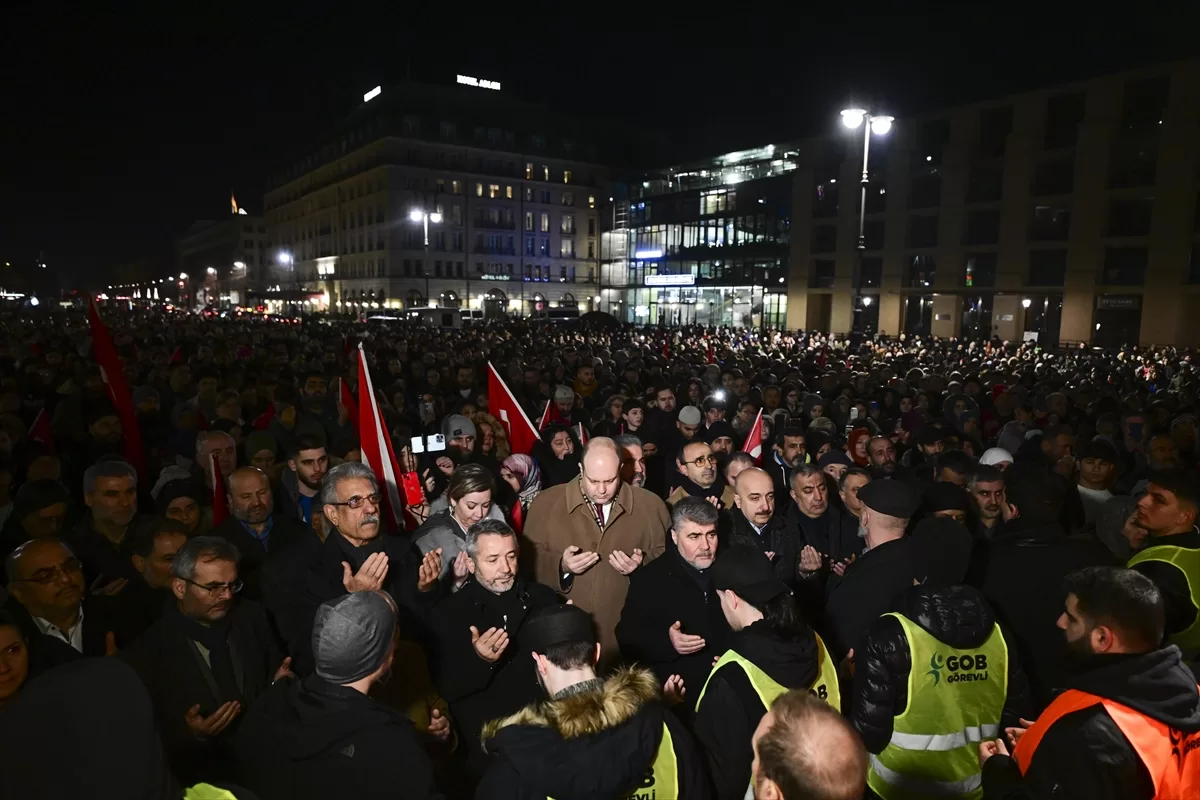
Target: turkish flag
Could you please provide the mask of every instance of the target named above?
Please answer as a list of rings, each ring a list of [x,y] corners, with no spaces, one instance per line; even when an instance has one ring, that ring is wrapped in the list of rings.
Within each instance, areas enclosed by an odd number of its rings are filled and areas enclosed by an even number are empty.
[[[339,405],[346,410],[349,420],[357,435],[359,428],[359,416],[356,402],[350,389],[345,380],[339,377],[338,380],[340,386],[339,395]]]
[[[579,437],[581,445],[586,446],[589,440],[586,432],[582,423],[579,423],[578,428]]]
[[[406,505],[397,477],[400,473],[390,438],[385,429],[361,343],[358,348],[358,384],[362,401],[358,408],[358,422],[362,459],[374,472],[381,487],[381,515],[384,520],[390,520],[395,532],[406,529],[404,513]]]
[[[121,423],[123,437],[123,456],[143,478],[147,478],[145,471],[143,444],[135,407],[115,345],[108,329],[100,318],[94,298],[89,297],[88,316],[92,339],[93,357],[100,368],[102,376]]]
[[[530,454],[539,437],[538,432],[494,366],[489,363],[488,387],[489,413],[503,424],[507,431],[512,453]]]
[[[252,427],[256,430],[265,430],[269,427],[270,423],[276,416],[276,409],[274,403],[270,402],[263,414],[253,420]]]
[[[224,479],[220,467],[217,452],[210,452],[212,481],[212,517],[214,526],[221,524],[229,515],[229,511]]]
[[[742,449],[755,459],[756,463],[761,464],[762,448],[762,409],[760,409],[756,418],[749,432]]]

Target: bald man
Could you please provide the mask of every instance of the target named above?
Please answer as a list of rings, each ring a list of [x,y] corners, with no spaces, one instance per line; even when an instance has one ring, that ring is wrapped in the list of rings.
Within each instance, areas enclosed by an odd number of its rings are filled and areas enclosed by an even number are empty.
[[[793,690],[779,697],[761,721],[753,737],[752,786],[756,800],[790,800],[794,798],[820,798],[824,800],[859,800],[866,790],[867,754],[862,741],[837,710],[805,691]]]
[[[211,532],[236,546],[241,556],[238,575],[243,580],[245,595],[256,600],[262,599],[260,570],[270,555],[298,544],[316,546],[321,542],[311,527],[296,519],[274,514],[274,500],[270,481],[266,473],[256,467],[242,467],[232,471],[227,477],[227,497],[230,515]]]
[[[748,467],[737,473],[729,545],[747,544],[757,548],[771,559],[777,577],[791,588],[796,583],[800,551],[800,539],[797,531],[791,528],[785,515],[775,515],[775,485],[769,473],[758,467]]]
[[[603,437],[592,439],[584,450],[578,479],[542,491],[530,506],[523,534],[533,554],[536,578],[594,616],[598,627],[602,662],[608,665],[619,656],[615,632],[626,597],[631,573],[664,552],[671,518],[664,502],[650,491],[625,484],[620,477],[621,456],[613,439]]]

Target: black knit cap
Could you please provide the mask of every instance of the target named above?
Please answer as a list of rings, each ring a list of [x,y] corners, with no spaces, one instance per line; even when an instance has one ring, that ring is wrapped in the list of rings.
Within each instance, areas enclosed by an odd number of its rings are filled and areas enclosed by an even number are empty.
[[[761,605],[788,591],[788,587],[776,577],[772,564],[758,548],[745,545],[736,545],[720,552],[710,570],[714,588],[721,590],[732,590],[752,604]]]
[[[520,633],[523,645],[528,645],[533,652],[544,654],[550,648],[557,645],[585,642],[593,645],[598,641],[594,622],[590,614],[575,606],[566,604],[546,607],[534,612],[525,623]]]
[[[923,503],[925,510],[931,513],[944,510],[956,510],[967,511],[969,498],[965,490],[955,484],[947,482],[938,482],[929,487],[924,494]]]

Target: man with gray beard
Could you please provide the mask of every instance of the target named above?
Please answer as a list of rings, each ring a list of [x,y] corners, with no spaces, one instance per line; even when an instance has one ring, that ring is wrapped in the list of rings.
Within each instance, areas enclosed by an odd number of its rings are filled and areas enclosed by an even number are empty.
[[[645,457],[641,440],[632,434],[621,434],[613,439],[620,452],[620,472],[622,480],[629,485],[640,488],[644,488],[646,477]]]
[[[293,660],[293,671],[302,676],[312,673],[313,663],[311,644],[313,619],[318,606],[347,593],[383,590],[397,603],[401,629],[407,638],[418,639],[427,633],[427,619],[438,594],[442,552],[437,548],[424,556],[404,538],[384,535],[381,528],[382,498],[379,484],[372,470],[361,462],[344,462],[326,473],[319,496],[322,511],[334,528],[323,542],[314,536],[294,543],[273,554],[264,567],[264,597],[277,622]]]
[[[477,778],[486,767],[486,757],[478,739],[484,723],[513,713],[540,698],[530,647],[520,638],[524,621],[536,610],[561,603],[555,591],[543,585],[518,579],[519,542],[513,530],[502,520],[484,519],[467,528],[465,545],[470,576],[464,587],[439,603],[433,618],[438,643],[436,684],[440,694],[447,701],[467,748],[467,767]]]

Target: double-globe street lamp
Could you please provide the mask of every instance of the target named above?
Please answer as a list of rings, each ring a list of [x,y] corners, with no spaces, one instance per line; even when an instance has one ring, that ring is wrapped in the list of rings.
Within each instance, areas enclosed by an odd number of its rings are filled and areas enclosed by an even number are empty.
[[[436,210],[432,211],[414,207],[410,212],[409,219],[415,223],[423,223],[424,260],[422,267],[425,277],[426,290],[425,295],[426,303],[431,304],[429,272],[429,223],[440,224],[443,219],[442,213]]]
[[[884,136],[890,131],[894,120],[893,116],[872,114],[864,109],[852,108],[840,111],[842,122],[847,128],[854,129],[864,126],[864,140],[859,222],[857,245],[857,256],[852,283],[852,300],[853,328],[857,331],[861,330],[860,319],[860,306],[864,307],[869,305],[869,298],[862,298],[863,265],[865,246],[865,208],[869,178],[868,166],[871,135]]]

